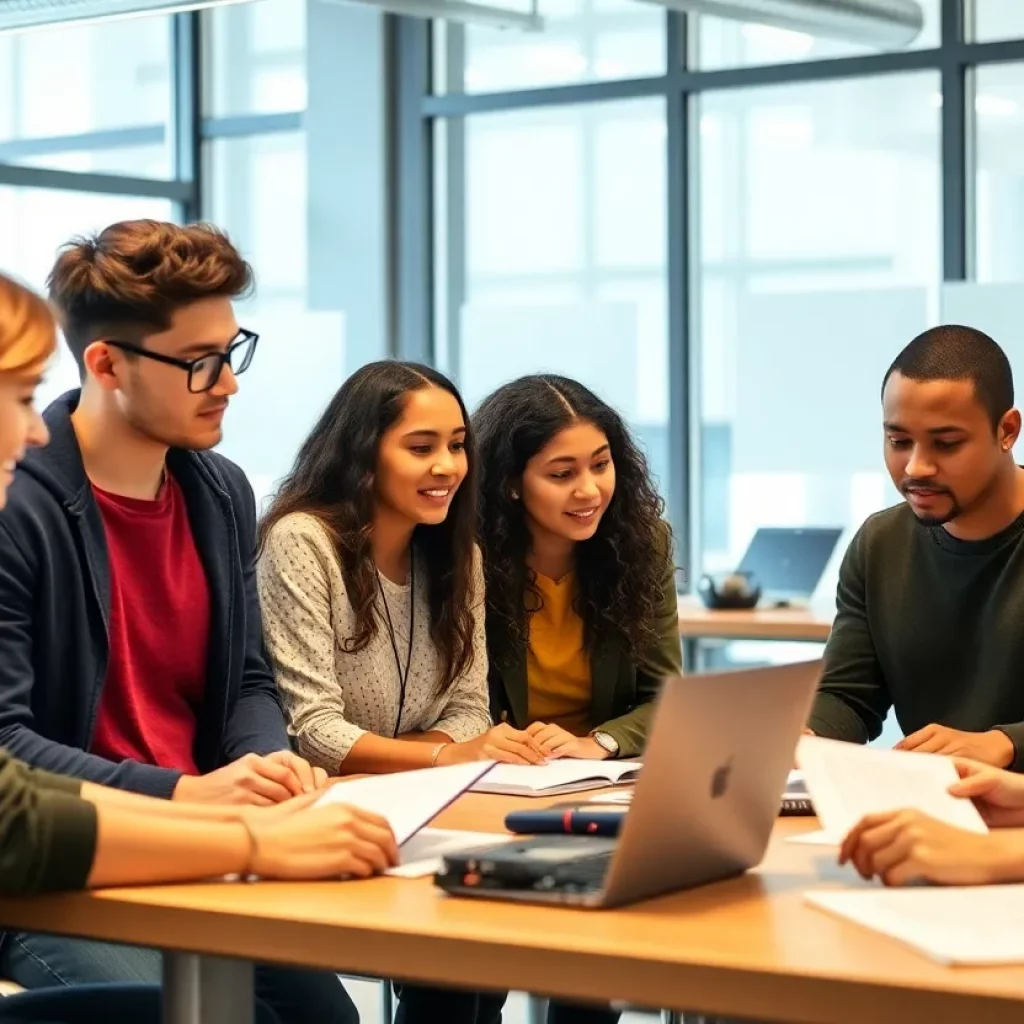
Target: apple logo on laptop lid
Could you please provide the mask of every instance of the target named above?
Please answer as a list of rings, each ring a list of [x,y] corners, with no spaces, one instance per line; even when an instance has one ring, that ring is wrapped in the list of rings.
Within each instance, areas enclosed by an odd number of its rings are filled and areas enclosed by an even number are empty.
[[[725,794],[728,788],[732,767],[732,756],[727,761],[716,769],[712,776],[710,790],[711,799],[719,799]]]

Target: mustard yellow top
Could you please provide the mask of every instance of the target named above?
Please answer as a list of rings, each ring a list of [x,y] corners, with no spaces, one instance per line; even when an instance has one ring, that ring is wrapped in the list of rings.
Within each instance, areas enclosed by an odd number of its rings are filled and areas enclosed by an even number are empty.
[[[591,717],[592,675],[589,656],[584,647],[584,623],[573,607],[576,590],[575,574],[571,573],[558,582],[537,573],[536,585],[543,599],[543,607],[530,616],[527,657],[528,713],[529,720],[556,724],[575,735],[586,736],[592,728]]]

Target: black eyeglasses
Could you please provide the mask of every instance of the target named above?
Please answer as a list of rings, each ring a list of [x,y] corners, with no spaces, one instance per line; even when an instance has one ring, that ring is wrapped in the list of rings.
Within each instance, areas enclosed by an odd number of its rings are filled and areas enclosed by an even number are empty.
[[[201,393],[212,389],[219,379],[226,364],[236,376],[245,372],[252,362],[259,335],[241,328],[225,352],[212,352],[190,360],[180,359],[146,349],[138,344],[111,339],[102,339],[106,344],[131,353],[188,371],[188,390],[193,393]]]

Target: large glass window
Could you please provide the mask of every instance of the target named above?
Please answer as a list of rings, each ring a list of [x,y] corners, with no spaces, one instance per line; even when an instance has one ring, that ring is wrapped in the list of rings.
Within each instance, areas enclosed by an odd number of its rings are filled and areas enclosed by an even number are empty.
[[[0,269],[41,292],[45,291],[47,277],[61,246],[75,237],[94,233],[117,221],[144,218],[175,220],[176,211],[172,203],[160,199],[73,192],[59,190],[0,186]],[[43,406],[63,392],[78,385],[78,372],[70,355],[62,347],[39,393],[39,405]]]
[[[96,170],[166,178],[171,172],[168,123],[171,111],[170,60],[170,17],[148,17],[0,35],[0,161],[69,170]],[[96,133],[111,133],[123,129],[134,129],[121,140],[108,136],[99,149],[87,136]],[[39,144],[37,140],[69,137],[66,146]]]
[[[701,568],[716,571],[736,568],[757,526],[817,526],[846,527],[839,551],[867,515],[899,499],[883,471],[877,394],[884,371],[901,347],[936,318],[941,250],[938,75],[929,72],[710,93],[697,101],[699,178],[696,219],[693,339],[700,357],[699,406],[702,453]],[[828,600],[835,585],[835,565],[818,591]]]
[[[368,359],[382,356],[382,351],[367,352],[365,339],[349,338],[348,325],[356,313],[351,296],[343,301],[335,284],[346,274],[345,256],[334,238],[329,245],[311,227],[311,217],[335,216],[332,210],[312,208],[305,132],[290,132],[245,138],[214,140],[207,145],[208,217],[225,229],[255,269],[256,287],[253,297],[236,305],[240,324],[261,334],[254,364],[240,381],[240,393],[233,402],[221,451],[244,467],[260,502],[271,492],[276,481],[290,468],[294,456],[319,414],[347,375]],[[356,220],[348,219],[349,228],[356,230]]]
[[[448,240],[449,265],[444,292],[437,305],[452,314],[439,328],[445,335],[448,368],[457,376],[471,407],[499,384],[522,374],[550,370],[583,380],[624,414],[645,445],[663,489],[667,489],[668,405],[666,314],[666,131],[664,103],[658,99],[474,116],[464,120],[464,233]],[[455,266],[464,266],[464,281]]]
[[[542,33],[480,26],[456,27],[437,22],[436,91],[488,92],[657,75],[665,71],[665,9],[633,0],[544,0],[539,7],[546,24]],[[522,0],[500,0],[500,6],[521,10],[530,9]]]
[[[222,4],[203,13],[204,85],[204,111],[214,117],[299,111],[306,107],[306,45],[307,3],[321,3],[329,0],[262,0],[258,3]]]
[[[696,68],[711,70],[756,65],[789,63],[849,56],[873,52],[869,46],[841,39],[815,36],[810,33],[737,20],[702,15],[695,18]],[[916,49],[938,46],[939,41],[940,0],[919,0],[925,16],[924,27],[910,47]]]
[[[1024,37],[1024,5],[1016,0],[973,0],[974,32],[973,37],[978,41],[992,41],[1019,38]]]
[[[974,71],[975,204],[975,267],[977,280],[984,282],[1024,281],[1024,249],[1020,243],[1024,226],[1024,151],[1020,145],[1024,126],[1024,63],[984,65]]]

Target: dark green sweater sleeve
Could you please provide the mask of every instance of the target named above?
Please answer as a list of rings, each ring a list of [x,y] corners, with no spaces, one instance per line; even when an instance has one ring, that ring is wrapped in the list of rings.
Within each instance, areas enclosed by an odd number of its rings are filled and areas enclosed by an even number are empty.
[[[865,578],[865,527],[854,538],[841,564],[837,593],[837,614],[825,649],[823,675],[807,726],[819,736],[865,744],[879,736],[891,704],[891,698],[878,661],[868,618]]]
[[[666,553],[662,573],[658,585],[661,596],[655,625],[656,640],[636,658],[637,688],[637,706],[629,713],[599,726],[599,730],[613,737],[619,745],[619,757],[634,757],[642,753],[653,708],[653,702],[666,678],[681,675],[682,669],[678,600],[675,579],[675,569],[670,532],[666,526]]]
[[[82,782],[30,769],[0,750],[0,892],[4,895],[22,895],[84,888],[94,859],[97,839],[96,807],[78,796]]]

